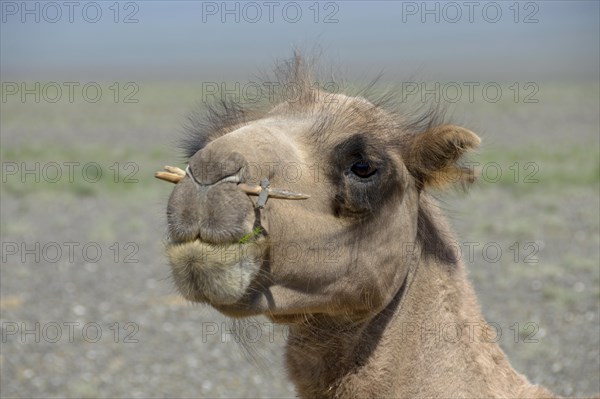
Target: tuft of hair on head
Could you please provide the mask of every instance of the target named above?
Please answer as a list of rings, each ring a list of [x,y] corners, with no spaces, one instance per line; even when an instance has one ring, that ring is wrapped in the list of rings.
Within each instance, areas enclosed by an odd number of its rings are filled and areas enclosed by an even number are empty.
[[[313,103],[317,97],[317,92],[313,86],[314,81],[312,75],[315,69],[315,59],[308,59],[302,54],[300,50],[295,49],[293,55],[290,59],[281,60],[275,64],[274,72],[275,80],[279,83],[276,95],[280,101],[284,101],[290,95],[280,91],[282,87],[289,87],[296,91],[293,96],[293,100],[290,105],[303,106]]]
[[[441,189],[453,184],[460,184],[464,187],[475,181],[476,177],[474,170],[460,165],[461,160],[465,154],[479,146],[481,140],[476,134],[465,128],[450,124],[445,124],[431,127],[420,133],[406,135],[402,147],[402,153],[407,169],[417,180],[419,188],[434,188]]]
[[[262,118],[275,109],[281,112],[281,108],[275,106],[282,104],[287,105],[285,112],[291,113],[303,111],[310,108],[318,97],[319,91],[315,88],[312,75],[315,71],[316,59],[304,57],[299,50],[295,50],[292,58],[280,60],[276,62],[272,73],[257,77],[256,87],[259,91],[256,96],[259,100],[255,102],[246,103],[235,99],[235,96],[225,96],[220,98],[213,96],[206,100],[197,104],[196,109],[189,113],[184,128],[184,136],[179,142],[179,146],[183,151],[186,159],[190,157],[205,146],[209,142],[231,131],[241,125]]]

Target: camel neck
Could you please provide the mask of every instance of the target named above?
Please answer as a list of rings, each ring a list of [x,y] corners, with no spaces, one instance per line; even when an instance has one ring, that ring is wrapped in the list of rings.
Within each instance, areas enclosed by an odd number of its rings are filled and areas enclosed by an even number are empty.
[[[287,352],[287,364],[290,375],[301,397],[329,397],[333,398],[368,397],[476,397],[484,393],[488,396],[537,397],[549,397],[549,393],[531,385],[511,368],[504,354],[497,344],[497,332],[489,329],[479,310],[473,290],[465,276],[464,266],[460,263],[451,265],[437,263],[430,257],[423,255],[414,276],[407,275],[402,287],[386,308],[370,319],[362,322],[348,322],[316,317],[309,319],[306,324],[291,326]]]

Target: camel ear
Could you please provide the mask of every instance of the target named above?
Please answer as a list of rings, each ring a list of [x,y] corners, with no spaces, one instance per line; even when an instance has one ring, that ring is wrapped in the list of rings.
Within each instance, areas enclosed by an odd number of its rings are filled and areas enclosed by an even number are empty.
[[[480,144],[481,140],[476,134],[464,128],[453,125],[442,125],[430,129],[424,132],[409,137],[403,155],[406,165],[410,173],[417,178],[420,188],[429,187],[442,188],[453,183],[472,183],[476,177],[473,170],[459,165],[458,162],[466,152],[475,148]]]

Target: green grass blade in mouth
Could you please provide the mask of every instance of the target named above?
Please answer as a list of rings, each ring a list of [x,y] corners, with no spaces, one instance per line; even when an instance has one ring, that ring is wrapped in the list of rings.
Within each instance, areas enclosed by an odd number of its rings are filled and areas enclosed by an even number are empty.
[[[249,233],[240,238],[239,243],[242,244],[247,243],[249,239],[261,233],[262,231],[261,227],[260,226],[256,226],[252,231],[252,232]]]

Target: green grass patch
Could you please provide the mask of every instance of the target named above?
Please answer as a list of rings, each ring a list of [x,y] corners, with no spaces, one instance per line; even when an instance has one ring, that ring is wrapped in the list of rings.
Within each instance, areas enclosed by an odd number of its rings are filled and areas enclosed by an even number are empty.
[[[168,148],[142,152],[132,148],[95,146],[66,147],[52,144],[47,143],[34,143],[13,147],[2,147],[0,153],[2,160],[2,191],[16,196],[35,195],[45,192],[54,192],[69,193],[76,197],[86,197],[100,195],[120,196],[135,195],[154,189],[160,185],[165,186],[153,177],[155,171],[159,170],[170,158]]]
[[[590,147],[579,144],[567,145],[558,145],[550,147],[504,148],[484,149],[473,162],[479,162],[473,167],[480,172],[479,183],[482,187],[490,187],[497,184],[518,191],[545,190],[552,188],[579,186],[598,186],[600,179],[600,159],[598,153],[591,150],[592,145],[597,147],[597,143],[590,143]]]

